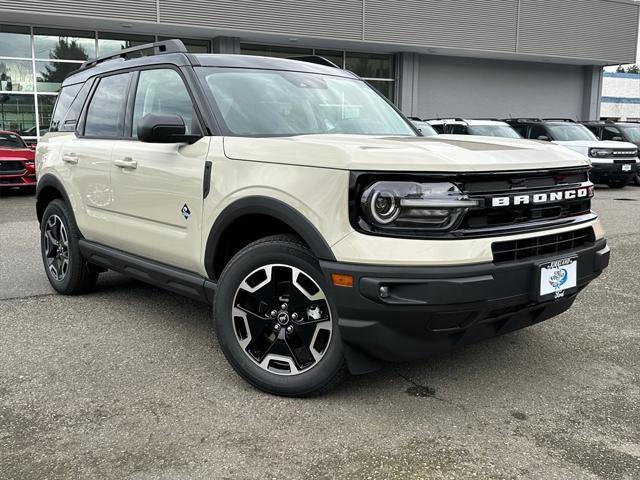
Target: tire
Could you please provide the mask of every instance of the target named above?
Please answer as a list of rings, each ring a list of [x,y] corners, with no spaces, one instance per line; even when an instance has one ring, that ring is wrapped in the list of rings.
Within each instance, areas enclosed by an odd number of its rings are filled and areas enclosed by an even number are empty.
[[[236,254],[222,272],[214,300],[214,321],[219,343],[227,359],[238,374],[255,387],[271,394],[294,397],[306,397],[322,394],[337,385],[346,374],[342,343],[337,326],[337,312],[328,294],[329,290],[316,259],[307,247],[297,237],[280,235],[265,238],[249,245]]]
[[[608,182],[607,183],[607,184],[610,188],[615,189],[619,189],[625,187],[628,183],[629,182],[618,180],[612,180]]]
[[[80,233],[68,206],[62,200],[56,199],[49,203],[43,214],[41,225],[41,252],[46,274],[52,287],[60,294],[71,295],[89,292],[95,286],[98,276],[97,270],[88,265],[80,253],[79,245]]]

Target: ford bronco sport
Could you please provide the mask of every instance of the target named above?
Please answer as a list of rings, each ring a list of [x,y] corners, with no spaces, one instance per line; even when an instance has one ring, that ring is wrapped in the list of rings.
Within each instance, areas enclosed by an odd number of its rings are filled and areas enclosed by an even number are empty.
[[[414,359],[535,324],[569,309],[581,290],[608,265],[609,250],[599,222],[589,205],[594,189],[588,179],[589,161],[581,155],[553,144],[490,137],[424,138],[388,101],[355,75],[316,57],[295,60],[233,55],[192,55],[176,40],[144,46],[156,54],[130,59],[141,47],[89,62],[64,81],[49,131],[37,146],[37,214],[41,227],[42,259],[51,286],[63,295],[85,292],[94,286],[99,273],[107,268],[211,304],[218,340],[229,363],[245,380],[270,393],[293,396],[315,395],[334,385],[346,370],[361,374],[378,368],[382,362]]]

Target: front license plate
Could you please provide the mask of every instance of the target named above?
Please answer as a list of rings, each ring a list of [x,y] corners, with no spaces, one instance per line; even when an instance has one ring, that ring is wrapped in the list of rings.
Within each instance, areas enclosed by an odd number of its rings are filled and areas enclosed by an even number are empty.
[[[577,258],[572,257],[557,260],[540,265],[539,278],[539,295],[541,299],[563,298],[567,292],[577,289]]]
[[[622,167],[622,171],[631,171],[631,165],[629,164],[623,164]]]

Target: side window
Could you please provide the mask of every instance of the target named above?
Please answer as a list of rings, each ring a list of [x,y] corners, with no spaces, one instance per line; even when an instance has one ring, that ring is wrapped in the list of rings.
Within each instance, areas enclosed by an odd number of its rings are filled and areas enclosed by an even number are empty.
[[[50,124],[49,131],[58,131],[69,109],[81,88],[82,84],[76,84],[63,87],[59,93]]]
[[[465,125],[455,124],[451,124],[447,126],[448,130],[447,134],[448,133],[455,134],[468,134],[467,129]]]
[[[177,114],[185,121],[185,134],[196,134],[200,132],[192,101],[185,85],[180,75],[174,69],[153,69],[149,70],[140,70],[133,113],[132,133],[136,138],[138,125],[145,115],[152,113],[161,114]]]
[[[550,135],[549,134],[543,126],[539,125],[532,125],[529,132],[529,137],[527,138],[533,139],[537,139],[541,136],[545,136],[551,139]]]
[[[123,135],[123,125],[125,106],[125,101],[131,74],[128,73],[124,74],[119,74],[101,78],[88,107],[86,117],[84,135],[87,136],[110,137],[119,137]]]
[[[519,124],[514,123],[509,125],[524,138],[531,138],[527,136],[527,125]]]
[[[598,139],[602,139],[602,130],[600,127],[591,125],[584,125],[587,129],[591,131]]]
[[[58,126],[59,131],[74,131],[75,129],[84,104],[93,83],[93,80],[88,80],[83,86],[73,101],[61,125]]]
[[[617,127],[609,126],[607,126],[603,128],[601,140],[611,140],[616,137],[621,138],[622,138],[622,134],[620,131]]]

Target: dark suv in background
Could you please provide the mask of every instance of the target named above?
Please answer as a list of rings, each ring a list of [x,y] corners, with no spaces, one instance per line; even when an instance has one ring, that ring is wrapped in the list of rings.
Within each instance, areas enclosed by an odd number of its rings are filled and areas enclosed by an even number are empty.
[[[602,140],[623,141],[635,144],[640,148],[640,122],[620,122],[606,120],[608,121],[586,121],[581,123],[594,133],[598,139]],[[640,187],[640,169],[636,174],[633,182]]]

